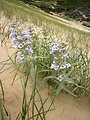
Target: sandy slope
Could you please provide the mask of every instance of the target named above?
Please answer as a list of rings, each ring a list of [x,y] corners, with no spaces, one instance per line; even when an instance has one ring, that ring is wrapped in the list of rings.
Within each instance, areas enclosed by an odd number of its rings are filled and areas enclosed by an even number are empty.
[[[47,114],[47,120],[90,120],[90,102],[88,98],[86,97],[84,97],[80,100],[76,100],[71,96],[67,94],[62,93],[56,98],[55,103],[55,110],[52,111]],[[15,120],[15,119],[17,115],[20,111],[21,109],[22,95],[22,91],[21,82],[20,80],[16,80],[13,85],[11,84],[13,79],[14,73],[15,72],[10,72],[13,70],[9,70],[5,72],[1,74],[0,73],[0,77],[2,80],[3,85],[5,94],[5,106],[7,110],[11,117],[11,120]],[[2,61],[6,59],[7,59],[7,53],[5,47],[0,47],[0,61]],[[47,88],[43,87],[45,88],[42,88],[41,95],[44,97],[42,98],[46,98],[46,97],[48,93],[48,92]],[[28,85],[28,89],[27,94],[29,96],[31,92],[31,87],[32,86]],[[8,48],[9,53],[11,54],[15,51],[14,50],[13,48]],[[50,102],[50,100],[49,100],[46,105],[46,109],[49,106]],[[0,69],[1,67],[3,65],[0,65]],[[8,117],[5,119],[8,120]]]
[[[77,100],[71,96],[67,94],[62,93],[56,98],[55,103],[55,110],[52,111],[47,114],[47,120],[90,120],[90,102],[88,98],[86,97],[84,97],[79,100]],[[5,95],[5,107],[11,117],[11,120],[15,120],[15,119],[17,115],[21,110],[22,95],[22,91],[21,80],[16,80],[12,86],[12,84],[13,78],[15,74],[15,72],[10,72],[14,70],[13,69],[9,69],[11,70],[6,71],[1,74],[0,73],[0,78],[2,81],[3,86]],[[7,54],[6,48],[3,46],[4,47],[0,47],[0,62],[5,60],[8,59]],[[46,98],[48,94],[48,92],[47,88],[43,87],[41,91],[41,96],[42,94],[43,98]],[[31,92],[31,85],[29,84],[27,89],[27,96],[29,96]],[[9,44],[8,49],[9,54],[11,54],[15,51],[12,47],[11,49]],[[49,99],[46,105],[46,109],[48,107],[51,101]],[[0,64],[0,69],[1,69],[3,64]],[[8,120],[8,118],[10,117],[6,116],[6,120]],[[9,66],[4,67],[6,68]],[[1,35],[0,38],[1,40]]]

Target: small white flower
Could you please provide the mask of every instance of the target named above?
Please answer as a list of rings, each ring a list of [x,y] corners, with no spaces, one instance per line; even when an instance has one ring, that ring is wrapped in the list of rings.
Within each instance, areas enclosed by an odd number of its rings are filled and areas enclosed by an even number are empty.
[[[59,67],[60,66],[55,63],[52,63],[51,68],[55,70],[58,70]]]
[[[22,60],[24,59],[24,54],[22,54],[19,56],[21,61]]]
[[[17,36],[17,40],[22,40],[22,37],[21,36]]]
[[[62,65],[60,67],[61,70],[71,67],[71,64],[69,63]]]
[[[62,70],[66,68],[66,65],[61,65],[60,68]]]
[[[70,65],[72,64],[68,63],[66,64],[66,68],[68,68],[72,66]]]
[[[31,48],[29,48],[28,52],[29,52],[33,53],[33,49]]]
[[[24,54],[23,54],[19,52],[17,54],[17,58],[19,62],[23,60],[24,58]]]
[[[19,48],[23,48],[24,46],[22,43],[18,44],[17,48],[18,47]]]
[[[61,74],[58,74],[57,77],[58,80],[61,81],[63,80],[63,78]]]

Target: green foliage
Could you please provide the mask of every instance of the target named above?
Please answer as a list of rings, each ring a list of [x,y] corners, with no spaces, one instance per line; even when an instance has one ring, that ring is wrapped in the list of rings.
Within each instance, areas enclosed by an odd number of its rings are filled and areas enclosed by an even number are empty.
[[[18,115],[16,119],[17,120],[22,120],[20,119],[24,120],[28,120],[32,119],[32,120],[36,119],[37,120],[41,119],[42,120],[46,120],[46,116],[49,111],[53,110],[55,110],[50,108],[53,106],[54,99],[52,99],[52,101],[47,109],[48,110],[44,109],[46,108],[44,107],[48,99],[48,97],[45,99],[44,99],[41,97],[39,89],[37,87],[37,83],[36,85],[37,76],[36,78],[37,74],[37,71],[36,66],[34,69],[33,64],[30,70],[29,69],[30,73],[26,73],[26,77],[23,73],[22,85],[23,91],[23,97],[22,106],[22,110]],[[29,77],[30,75],[32,79],[33,89],[28,101],[27,100],[27,96],[26,98],[27,94],[26,92],[28,81],[29,81]],[[39,100],[36,99],[37,94],[39,96]],[[40,107],[38,107],[37,102],[38,101],[40,105]]]
[[[57,95],[62,91],[68,92],[69,93],[74,96],[79,96],[90,93],[90,80],[89,82],[90,76],[90,59],[88,56],[88,51],[84,51],[81,49],[76,49],[76,47],[74,44],[74,43],[72,44],[73,41],[67,43],[58,41],[58,42],[54,40],[51,36],[46,30],[36,31],[37,28],[33,29],[33,31],[30,27],[30,32],[32,33],[28,33],[28,36],[31,35],[32,41],[31,43],[30,41],[30,47],[32,47],[32,53],[28,54],[26,50],[26,52],[24,51],[26,48],[25,46],[21,47],[20,47],[15,44],[17,48],[17,52],[21,52],[24,56],[22,60],[22,58],[19,59],[22,61],[18,61],[17,59],[17,65],[19,66],[23,65],[24,66],[24,70],[22,71],[21,69],[21,73],[25,75],[25,76],[29,75],[27,74],[30,70],[32,65],[37,67],[38,76],[39,78],[41,77],[44,79],[40,81],[38,79],[37,81],[37,85],[38,83],[39,87],[43,86],[45,83],[49,83],[47,84],[52,87],[54,93]],[[22,35],[21,38],[21,42],[17,44],[22,44],[25,43],[28,38],[25,40]],[[18,42],[18,38],[14,41]],[[34,79],[36,78],[31,77]],[[19,33],[19,31],[16,32]],[[20,38],[20,33],[19,36]],[[29,31],[28,29],[27,31]],[[33,71],[32,73],[34,73]],[[15,23],[14,24],[15,26]],[[15,27],[14,28],[15,30]],[[17,35],[18,37],[18,34]]]

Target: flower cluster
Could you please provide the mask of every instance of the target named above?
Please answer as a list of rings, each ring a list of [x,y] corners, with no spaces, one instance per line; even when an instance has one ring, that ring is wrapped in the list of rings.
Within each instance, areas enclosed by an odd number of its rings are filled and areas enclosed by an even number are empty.
[[[33,33],[35,26],[33,25],[26,25],[25,28],[21,29],[20,27],[20,23],[18,22],[14,22],[16,23],[12,23],[9,28],[10,36],[12,40],[13,47],[18,49],[18,54],[17,55],[21,61],[22,60],[23,60],[26,55],[31,55],[29,54],[33,53],[32,47],[32,43],[31,45],[33,38]]]
[[[57,70],[57,75],[56,76],[58,80],[62,81],[63,79],[63,77],[62,72],[67,69],[71,67],[71,64],[67,62],[67,58],[70,57],[68,55],[67,48],[67,44],[65,43],[55,42],[51,44],[51,49],[50,53],[53,57],[53,63],[51,64],[51,68],[55,70],[56,72]]]

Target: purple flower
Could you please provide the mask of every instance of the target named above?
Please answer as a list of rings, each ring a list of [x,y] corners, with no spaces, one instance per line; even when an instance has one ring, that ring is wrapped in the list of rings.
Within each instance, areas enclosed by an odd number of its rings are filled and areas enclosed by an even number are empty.
[[[20,52],[19,53],[18,51],[17,56],[18,61],[22,61],[24,58],[24,54]]]
[[[50,54],[56,54],[54,53],[59,52],[59,43],[56,42],[51,44],[51,49]]]
[[[26,29],[20,33],[23,35],[30,35],[30,30],[29,29]]]
[[[62,70],[66,68],[66,65],[61,65],[60,68]]]
[[[61,70],[68,68],[72,67],[71,66],[71,64],[69,63],[62,65],[60,67]]]
[[[21,37],[24,39],[30,39],[30,35],[28,34],[26,34]]]
[[[22,40],[22,37],[21,36],[17,36],[17,40]]]
[[[10,33],[10,37],[12,38],[17,36],[17,33],[14,31]]]
[[[66,68],[70,68],[71,66],[70,62],[69,64],[68,62],[66,65]]]
[[[30,53],[34,53],[33,52],[32,48],[25,48],[25,51]]]
[[[24,54],[20,54],[19,57],[20,60],[23,60],[24,58]]]
[[[29,49],[30,48],[25,48],[26,53]]]
[[[13,38],[12,41],[12,47],[17,48],[19,43],[16,38]]]
[[[53,62],[51,66],[52,69],[57,70],[59,69],[59,65],[57,63]]]
[[[12,41],[16,42],[17,41],[17,37],[12,37]]]
[[[19,43],[17,47],[19,48],[23,48],[25,46],[21,43]]]
[[[22,42],[24,46],[27,46],[31,44],[31,41],[24,41],[26,42]]]
[[[33,53],[33,52],[32,48],[29,48],[28,52]]]
[[[57,78],[60,82],[61,81],[63,80],[63,76],[61,74],[57,74]]]

